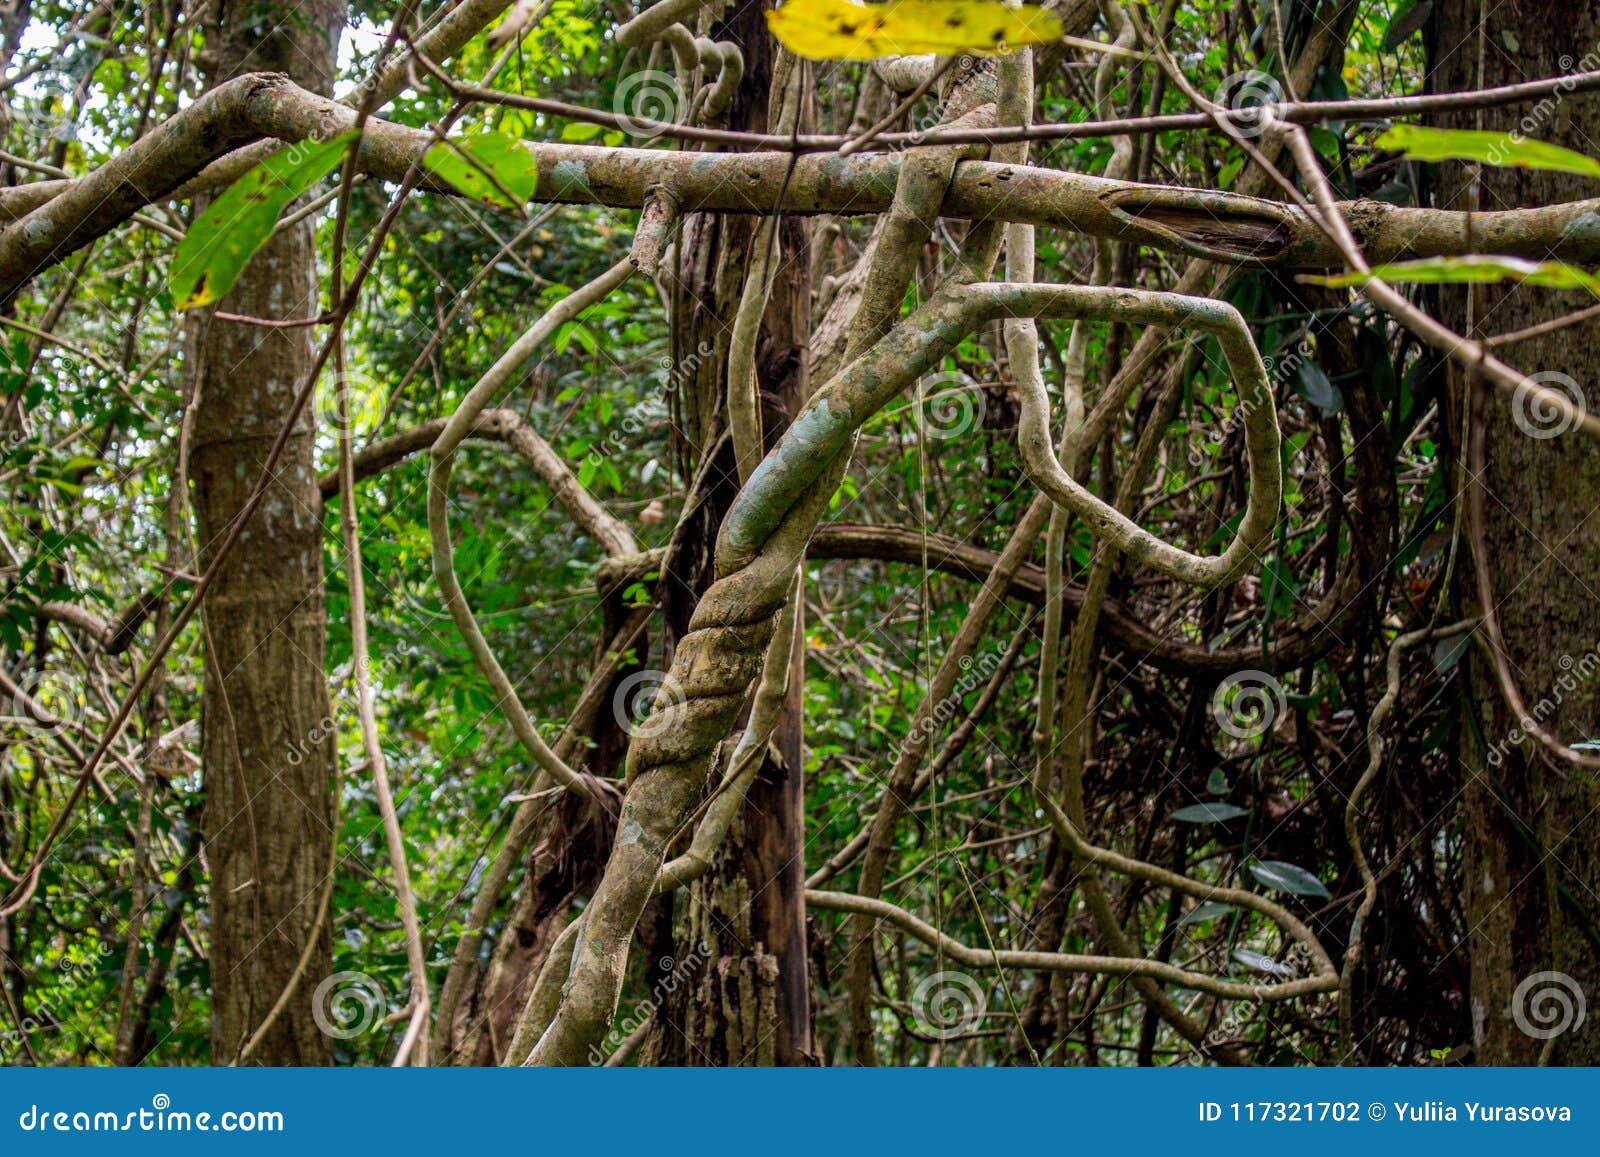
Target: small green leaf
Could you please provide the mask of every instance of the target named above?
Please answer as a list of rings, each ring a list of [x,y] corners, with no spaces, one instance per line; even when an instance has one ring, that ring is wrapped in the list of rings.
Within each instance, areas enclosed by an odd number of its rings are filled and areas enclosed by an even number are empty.
[[[180,311],[213,304],[227,294],[252,255],[266,242],[284,209],[335,167],[356,135],[353,131],[327,141],[298,143],[258,164],[226,190],[193,223],[178,246],[169,278],[175,307]]]
[[[1319,366],[1309,358],[1301,358],[1295,364],[1292,375],[1292,384],[1296,393],[1309,402],[1330,414],[1341,413],[1343,406],[1342,395]]]
[[[424,155],[424,164],[429,170],[464,194],[498,207],[518,210],[533,198],[537,185],[537,163],[532,153],[517,139],[497,131],[440,141]]]
[[[1323,899],[1331,899],[1330,894],[1320,880],[1307,870],[1289,862],[1270,860],[1252,862],[1247,866],[1250,873],[1260,882],[1271,889],[1296,895],[1317,897]]]
[[[1508,280],[1549,288],[1588,291],[1600,298],[1600,277],[1578,267],[1560,262],[1538,262],[1511,256],[1467,255],[1431,258],[1373,266],[1369,275],[1355,272],[1328,276],[1304,275],[1302,281],[1339,288],[1362,285],[1371,276],[1389,282],[1439,284],[1496,283]]]
[[[1468,632],[1438,640],[1433,651],[1433,660],[1436,671],[1441,674],[1447,673],[1456,667],[1470,644],[1471,636]]]
[[[1206,790],[1209,794],[1218,795],[1226,795],[1231,789],[1227,775],[1223,768],[1219,767],[1214,769],[1209,773],[1206,785]]]
[[[561,133],[561,140],[568,142],[581,142],[591,140],[600,135],[605,131],[603,126],[591,123],[575,122],[565,126]]]
[[[1376,147],[1402,151],[1408,159],[1433,162],[1448,160],[1475,161],[1501,167],[1513,167],[1559,171],[1600,178],[1600,161],[1563,147],[1502,132],[1479,130],[1456,130],[1401,124],[1393,126],[1376,139]]]
[[[1217,823],[1247,815],[1246,810],[1235,805],[1219,802],[1205,802],[1180,808],[1172,813],[1172,819],[1180,822],[1195,823]]]
[[[1204,901],[1183,915],[1178,922],[1180,926],[1212,920],[1229,914],[1234,911],[1233,906],[1213,901]]]

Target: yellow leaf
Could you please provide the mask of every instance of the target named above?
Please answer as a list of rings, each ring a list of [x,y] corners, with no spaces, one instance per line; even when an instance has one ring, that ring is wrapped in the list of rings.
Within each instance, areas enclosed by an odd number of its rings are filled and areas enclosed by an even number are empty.
[[[1058,17],[1036,6],[1009,7],[993,0],[892,0],[888,3],[863,4],[845,0],[787,0],[782,7],[765,13],[771,31],[792,53],[812,59],[871,59],[895,55],[983,53],[999,53],[1063,39],[1064,31]]]

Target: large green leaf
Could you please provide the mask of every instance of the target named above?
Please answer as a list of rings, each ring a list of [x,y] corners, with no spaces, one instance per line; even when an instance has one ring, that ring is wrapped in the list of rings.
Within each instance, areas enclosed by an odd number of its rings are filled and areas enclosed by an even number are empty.
[[[1183,915],[1178,922],[1180,926],[1199,923],[1220,918],[1228,915],[1236,910],[1233,906],[1213,901],[1204,901]]]
[[[1556,289],[1584,289],[1600,297],[1600,277],[1578,267],[1560,262],[1538,262],[1512,256],[1466,255],[1423,259],[1373,266],[1369,275],[1355,272],[1328,276],[1303,276],[1305,282],[1336,287],[1358,286],[1372,276],[1389,282],[1410,283],[1494,283],[1509,280]]]
[[[1292,894],[1329,899],[1330,895],[1323,883],[1314,875],[1305,869],[1286,861],[1267,860],[1251,862],[1248,866],[1250,873],[1262,884],[1275,890]]]
[[[1600,161],[1564,147],[1494,131],[1441,129],[1397,123],[1375,141],[1377,147],[1402,151],[1410,159],[1428,161],[1458,160],[1479,162],[1500,167],[1513,167],[1559,171],[1600,178]]]
[[[537,163],[532,153],[517,139],[499,132],[490,132],[440,141],[424,155],[424,166],[464,194],[498,207],[519,210],[534,197],[537,185]]]
[[[1246,810],[1235,805],[1223,802],[1205,802],[1180,808],[1173,812],[1171,818],[1176,821],[1191,823],[1211,823],[1222,822],[1246,815]]]
[[[302,142],[261,162],[228,188],[192,224],[178,247],[170,275],[170,286],[176,308],[183,310],[214,304],[229,291],[250,258],[268,240],[283,210],[335,167],[356,135],[353,131],[323,142]]]

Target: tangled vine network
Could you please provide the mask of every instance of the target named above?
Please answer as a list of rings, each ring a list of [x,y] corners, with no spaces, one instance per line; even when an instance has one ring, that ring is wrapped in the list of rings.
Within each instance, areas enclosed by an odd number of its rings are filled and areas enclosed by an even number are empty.
[[[0,973],[7,1063],[808,1064],[1596,1063],[1584,997],[1600,978],[1596,793],[1600,459],[1589,334],[1600,333],[1598,151],[1575,128],[1600,109],[1600,57],[1556,56],[1600,35],[1600,18],[1359,0],[958,2],[461,0],[221,7],[14,5],[0,16],[6,142],[1,154],[1,555]]]

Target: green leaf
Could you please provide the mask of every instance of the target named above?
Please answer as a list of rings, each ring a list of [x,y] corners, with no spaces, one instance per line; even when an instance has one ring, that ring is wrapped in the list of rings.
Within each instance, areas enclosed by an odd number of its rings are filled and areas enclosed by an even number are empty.
[[[1600,178],[1600,161],[1566,148],[1544,142],[1528,140],[1508,133],[1480,130],[1454,130],[1402,124],[1392,126],[1375,141],[1378,148],[1400,150],[1409,159],[1433,162],[1448,160],[1475,161],[1501,167],[1515,167],[1565,172]]]
[[[561,140],[569,142],[581,142],[591,140],[600,135],[605,131],[603,126],[590,123],[574,122],[565,126],[561,133]]]
[[[1456,667],[1470,644],[1471,638],[1470,633],[1462,633],[1455,636],[1438,640],[1433,651],[1433,660],[1436,671],[1441,674],[1447,673]]]
[[[1538,262],[1511,256],[1467,255],[1431,258],[1373,266],[1369,275],[1356,272],[1326,276],[1305,275],[1301,279],[1306,282],[1339,288],[1362,285],[1372,276],[1388,282],[1440,284],[1496,283],[1508,280],[1555,289],[1586,290],[1600,298],[1600,276],[1563,262]]]
[[[464,194],[498,207],[518,210],[533,198],[537,185],[537,163],[532,153],[517,139],[497,131],[442,141],[430,148],[422,160],[426,168]]]
[[[1205,790],[1212,795],[1225,795],[1230,789],[1230,784],[1226,773],[1221,767],[1212,769],[1208,776]]]
[[[1253,861],[1247,866],[1250,873],[1262,884],[1272,889],[1290,894],[1330,899],[1330,894],[1320,880],[1307,870],[1291,863],[1281,861]]]
[[[1213,901],[1204,901],[1183,915],[1178,922],[1180,926],[1212,920],[1229,914],[1234,910],[1233,906]]]
[[[1173,812],[1171,818],[1179,822],[1196,823],[1217,823],[1247,815],[1247,810],[1234,805],[1220,802],[1205,802],[1184,807]]]
[[[1292,613],[1299,587],[1290,568],[1278,556],[1272,556],[1262,564],[1261,589],[1263,599],[1273,615],[1278,618],[1284,618]]]
[[[1301,358],[1295,364],[1292,375],[1292,384],[1295,392],[1308,402],[1331,414],[1340,413],[1343,407],[1342,395],[1319,366],[1309,358]]]
[[[178,311],[214,304],[231,289],[248,260],[266,242],[284,209],[335,167],[356,135],[353,131],[323,142],[302,142],[261,162],[228,188],[193,223],[178,246],[170,276],[170,289]]]

